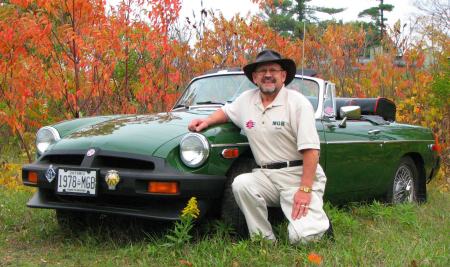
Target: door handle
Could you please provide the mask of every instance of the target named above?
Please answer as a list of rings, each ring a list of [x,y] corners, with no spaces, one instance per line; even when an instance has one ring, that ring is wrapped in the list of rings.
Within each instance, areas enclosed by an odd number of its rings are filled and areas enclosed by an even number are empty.
[[[381,131],[378,129],[372,129],[374,130],[369,130],[368,133],[370,135],[376,135],[380,133]]]

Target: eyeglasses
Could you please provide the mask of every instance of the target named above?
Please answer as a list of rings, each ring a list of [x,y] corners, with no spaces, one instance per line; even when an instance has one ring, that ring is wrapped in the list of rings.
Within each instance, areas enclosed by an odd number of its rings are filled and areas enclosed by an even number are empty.
[[[285,70],[281,69],[260,69],[262,70],[258,70],[254,72],[258,75],[263,75],[267,73],[268,72],[270,73],[268,74],[274,75],[279,73]]]

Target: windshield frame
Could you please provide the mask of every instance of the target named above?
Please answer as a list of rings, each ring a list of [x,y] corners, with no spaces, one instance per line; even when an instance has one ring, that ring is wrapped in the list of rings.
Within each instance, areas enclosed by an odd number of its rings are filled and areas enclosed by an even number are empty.
[[[233,75],[245,75],[243,71],[228,71],[224,70],[209,74],[203,75],[193,78],[185,88],[182,93],[173,107],[171,111],[177,111],[182,108],[191,108],[189,107],[182,106],[175,108],[186,93],[191,84],[199,80],[212,77],[224,76]],[[318,102],[317,107],[315,111],[315,119],[321,119],[323,114],[323,97],[325,90],[325,81],[322,79],[313,77],[305,76],[298,75],[295,75],[295,79],[302,79],[312,81],[317,83],[319,88],[318,97]],[[217,104],[216,107],[219,108],[223,105]],[[205,104],[211,107],[211,104]],[[195,105],[194,107],[199,107],[199,105]]]

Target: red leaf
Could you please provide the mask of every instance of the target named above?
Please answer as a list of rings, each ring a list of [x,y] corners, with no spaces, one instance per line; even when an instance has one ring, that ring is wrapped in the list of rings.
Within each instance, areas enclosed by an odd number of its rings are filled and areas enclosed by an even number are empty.
[[[308,256],[308,261],[314,264],[319,265],[322,263],[322,256],[319,255],[315,253],[311,252]]]

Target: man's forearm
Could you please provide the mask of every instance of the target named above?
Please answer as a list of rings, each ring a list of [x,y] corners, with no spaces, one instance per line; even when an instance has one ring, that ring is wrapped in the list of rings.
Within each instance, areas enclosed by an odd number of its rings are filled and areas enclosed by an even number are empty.
[[[312,187],[316,173],[316,171],[318,163],[319,155],[318,150],[314,149],[309,149],[305,150],[302,150],[303,160],[303,173],[301,179],[301,186],[312,188]]]
[[[205,120],[209,127],[210,126],[217,124],[224,123],[228,121],[228,118],[222,109],[219,108],[219,109],[215,111],[215,112],[205,119]]]

